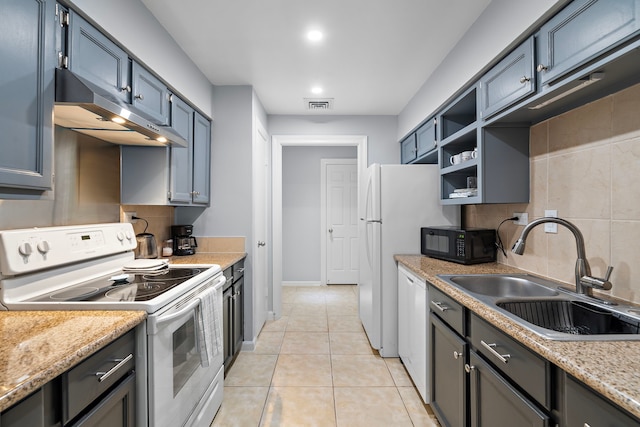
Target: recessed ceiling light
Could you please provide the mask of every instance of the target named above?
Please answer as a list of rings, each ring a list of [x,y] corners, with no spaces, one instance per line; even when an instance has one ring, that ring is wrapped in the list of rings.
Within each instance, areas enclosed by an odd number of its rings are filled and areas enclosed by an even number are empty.
[[[114,122],[119,124],[123,124],[127,121],[125,119],[116,116],[111,119]]]
[[[312,93],[315,94],[321,94],[323,91],[324,90],[320,87],[313,87],[311,90]]]
[[[307,33],[307,37],[309,41],[316,42],[322,40],[323,36],[323,34],[321,31],[317,30],[312,30]]]

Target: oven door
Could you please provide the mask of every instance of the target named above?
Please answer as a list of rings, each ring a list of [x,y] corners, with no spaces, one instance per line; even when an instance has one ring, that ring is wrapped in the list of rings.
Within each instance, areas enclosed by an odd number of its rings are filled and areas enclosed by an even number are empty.
[[[222,287],[225,281],[224,276],[220,275],[199,286],[166,308],[148,316],[149,425],[158,427],[167,426],[183,426],[201,400],[210,398],[205,394],[223,364],[222,333]],[[212,319],[203,322],[202,312],[207,301],[213,302]],[[209,293],[213,293],[212,299],[206,300]],[[211,330],[207,331],[202,329],[202,325]],[[208,349],[203,349],[205,341]],[[207,356],[203,356],[203,352],[208,352]]]

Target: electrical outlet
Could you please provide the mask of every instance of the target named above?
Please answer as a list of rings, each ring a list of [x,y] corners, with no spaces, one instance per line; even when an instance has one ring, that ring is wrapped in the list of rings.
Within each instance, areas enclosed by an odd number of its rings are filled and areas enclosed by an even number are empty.
[[[557,234],[557,224],[555,223],[545,223],[544,228],[545,233],[552,233]],[[557,210],[545,210],[545,217],[557,217]]]
[[[124,218],[124,222],[128,222],[133,224],[138,221],[131,218],[137,215],[137,213],[135,212],[123,212]]]
[[[528,223],[528,213],[524,212],[514,212],[512,217],[518,217],[518,220],[511,221],[515,224],[518,225],[527,225]]]

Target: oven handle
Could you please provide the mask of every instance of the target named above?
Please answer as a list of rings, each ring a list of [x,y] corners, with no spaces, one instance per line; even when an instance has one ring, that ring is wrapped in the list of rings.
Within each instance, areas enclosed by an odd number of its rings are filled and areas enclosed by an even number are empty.
[[[184,316],[198,307],[202,300],[196,295],[193,299],[177,312],[163,317],[150,316],[148,324],[148,334],[152,335],[155,334],[162,325]],[[216,279],[217,283],[210,287],[215,291],[221,288],[225,282],[225,277],[222,276]]]
[[[163,317],[151,317],[149,320],[149,334],[155,334],[160,327],[164,324],[172,321],[176,319],[184,316],[188,313],[193,311],[197,307],[200,305],[201,299],[196,297],[177,312]]]

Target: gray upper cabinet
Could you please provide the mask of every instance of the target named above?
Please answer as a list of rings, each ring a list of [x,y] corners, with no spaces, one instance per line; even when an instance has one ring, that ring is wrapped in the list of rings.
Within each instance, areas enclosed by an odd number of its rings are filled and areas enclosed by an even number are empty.
[[[133,81],[132,90],[132,104],[141,112],[147,115],[151,120],[160,125],[169,125],[169,91],[165,84],[135,61],[132,61],[132,68]]]
[[[188,142],[188,147],[184,148],[180,147],[172,147],[170,150],[171,161],[170,162],[171,171],[170,190],[169,199],[171,203],[181,204],[190,203],[192,199],[192,185],[193,143],[193,124],[194,110],[187,104],[177,96],[171,95],[171,127]]]
[[[414,132],[407,137],[401,141],[401,164],[407,164],[412,162],[417,158],[416,136]]]
[[[5,18],[0,28],[2,63],[0,67],[0,86],[2,90],[2,101],[0,105],[0,154],[0,192],[5,193],[40,191],[52,188],[53,136],[52,112],[54,100],[54,77],[56,62],[56,23],[55,2],[51,0],[3,0],[0,7]]]
[[[539,84],[544,85],[549,84],[628,38],[640,28],[640,0],[575,0],[542,26],[538,35],[538,45],[537,70],[540,75]]]
[[[480,116],[484,119],[535,92],[534,55],[534,37],[530,37],[483,76],[480,80]]]
[[[210,186],[211,124],[209,120],[197,112],[174,94],[171,101],[171,127],[188,141],[188,148],[177,148],[125,146],[121,147],[121,203],[126,204],[193,206],[207,206],[210,202]]]
[[[210,170],[211,140],[211,122],[195,111],[194,116],[193,167],[193,195],[192,202],[195,204],[202,204],[207,205],[210,201]]]
[[[437,146],[438,148],[436,130],[436,119],[435,118],[426,121],[416,132],[417,157],[421,164],[424,158],[432,153],[436,155],[433,163],[437,163]]]
[[[115,97],[127,103],[131,103],[131,63],[127,53],[71,9],[69,16],[69,43],[68,68],[80,77],[84,78],[102,88]]]

